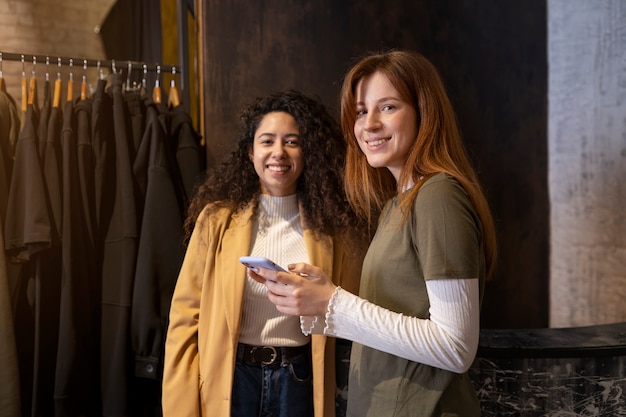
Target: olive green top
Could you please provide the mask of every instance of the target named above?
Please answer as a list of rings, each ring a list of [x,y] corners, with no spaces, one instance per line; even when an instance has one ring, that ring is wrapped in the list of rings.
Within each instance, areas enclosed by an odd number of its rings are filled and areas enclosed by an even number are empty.
[[[425,182],[416,197],[407,221],[399,209],[397,197],[389,201],[381,214],[378,228],[364,261],[361,279],[360,296],[380,306],[406,315],[425,319],[429,318],[429,303],[426,287],[426,279],[464,279],[479,278],[482,286],[484,282],[485,268],[481,223],[467,194],[458,182],[448,174],[437,174]],[[459,374],[412,361],[355,343],[352,351],[348,398],[348,417],[381,417],[480,416],[480,410],[474,387],[467,374]]]

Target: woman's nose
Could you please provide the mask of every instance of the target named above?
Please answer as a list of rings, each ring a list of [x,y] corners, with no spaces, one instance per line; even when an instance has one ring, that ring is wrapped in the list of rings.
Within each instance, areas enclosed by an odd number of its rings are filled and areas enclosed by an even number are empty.
[[[374,130],[380,127],[380,121],[379,116],[377,112],[368,112],[365,117],[364,124],[364,129],[369,130]]]
[[[277,158],[282,158],[285,154],[285,147],[283,143],[279,141],[276,141],[272,149],[272,156],[273,156]]]

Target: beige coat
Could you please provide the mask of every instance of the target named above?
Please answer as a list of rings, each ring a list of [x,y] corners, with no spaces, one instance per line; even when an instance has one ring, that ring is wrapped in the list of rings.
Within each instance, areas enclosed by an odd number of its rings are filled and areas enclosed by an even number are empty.
[[[237,259],[249,252],[253,222],[252,211],[249,207],[242,212],[232,214],[230,210],[222,209],[208,217],[205,210],[201,213],[188,247],[173,296],[170,312],[170,320],[166,342],[162,400],[164,417],[225,417],[230,415],[232,383],[241,317],[246,270]],[[358,287],[362,257],[350,252],[340,240],[325,236],[318,238],[303,223],[305,244],[311,264],[321,267],[339,285],[354,292]],[[335,376],[334,339],[319,335],[312,335],[313,376],[315,417],[334,417]]]

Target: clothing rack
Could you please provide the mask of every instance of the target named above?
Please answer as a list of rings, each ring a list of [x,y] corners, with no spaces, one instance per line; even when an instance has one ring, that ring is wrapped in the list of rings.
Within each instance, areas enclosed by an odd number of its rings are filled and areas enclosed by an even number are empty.
[[[155,78],[157,83],[161,83],[161,74],[168,74],[179,79],[177,88],[182,96],[181,100],[187,109],[191,109],[191,97],[189,87],[190,72],[186,66],[189,62],[188,17],[196,19],[196,13],[194,0],[176,0],[178,34],[178,55],[179,65],[163,64],[156,63],[150,64],[143,62],[123,60],[101,59],[82,58],[51,56],[36,54],[25,54],[0,51],[0,77],[2,77],[2,61],[12,61],[23,62],[23,69],[25,73],[27,63],[33,71],[40,65],[50,69],[55,65],[58,67],[62,66],[66,68],[71,67],[73,72],[75,67],[77,72],[88,67],[96,67],[100,69],[108,68],[112,72],[118,73],[126,70],[129,81],[131,73],[142,74],[145,81],[147,72],[154,73],[151,78]]]
[[[160,97],[162,75],[169,71],[174,78],[178,71],[181,80],[184,73],[179,66],[155,64],[150,65],[142,62],[123,60],[97,59],[79,58],[12,53],[13,52],[0,52],[0,77],[2,77],[2,61],[13,61],[22,63],[22,70],[23,78],[29,66],[34,78],[37,72],[42,73],[41,66],[45,67],[46,80],[56,65],[59,78],[62,67],[64,72],[69,72],[70,81],[78,73],[82,73],[83,82],[81,86],[81,97],[86,96],[86,71],[89,66],[98,68],[98,77],[103,79],[105,67],[112,73],[120,74],[125,71],[127,88],[138,86],[140,77],[142,86],[147,86],[147,82],[154,83],[155,91],[159,91],[158,96]],[[176,103],[180,101],[177,87],[174,95]],[[27,99],[23,98],[22,107],[24,107]],[[172,77],[170,89],[175,85]],[[72,96],[68,89],[68,98]]]
[[[26,54],[10,53],[0,51],[0,72],[2,69],[2,61],[20,61],[25,65],[70,66],[78,69],[87,67],[110,68],[112,72],[119,72],[125,69],[133,71],[137,70],[145,72],[161,72],[182,73],[181,66],[157,64],[147,64],[142,62],[101,59],[77,58]]]

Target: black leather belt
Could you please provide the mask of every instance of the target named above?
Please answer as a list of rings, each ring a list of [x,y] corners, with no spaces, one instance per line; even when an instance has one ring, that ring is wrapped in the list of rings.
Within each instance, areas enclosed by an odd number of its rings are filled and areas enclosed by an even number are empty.
[[[297,356],[310,352],[310,344],[294,347],[255,346],[243,344],[239,343],[237,351],[237,361],[267,365],[271,365],[277,362],[286,362]]]

